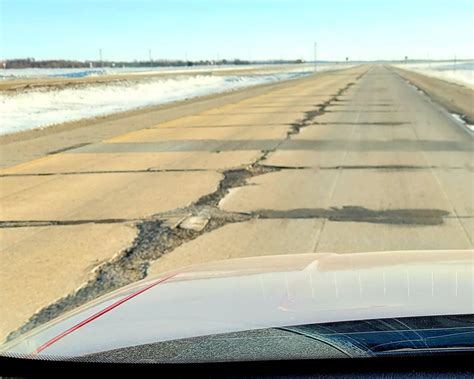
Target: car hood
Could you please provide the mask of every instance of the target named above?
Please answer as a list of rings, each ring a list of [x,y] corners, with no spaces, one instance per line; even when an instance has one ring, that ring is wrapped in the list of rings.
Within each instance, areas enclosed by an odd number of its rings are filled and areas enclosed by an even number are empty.
[[[0,348],[2,354],[25,354],[31,357],[73,357],[130,346],[215,334],[284,326],[370,319],[439,315],[472,314],[474,306],[474,250],[456,251],[409,251],[339,254],[326,253],[285,255],[234,259],[193,266],[146,279],[119,289],[37,328]]]

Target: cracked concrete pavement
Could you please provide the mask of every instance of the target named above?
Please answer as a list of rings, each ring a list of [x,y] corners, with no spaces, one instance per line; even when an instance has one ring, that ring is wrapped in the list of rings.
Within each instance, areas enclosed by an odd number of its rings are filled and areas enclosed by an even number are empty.
[[[13,156],[0,172],[0,226],[3,254],[8,258],[1,261],[3,308],[14,312],[0,324],[0,338],[13,337],[108,291],[144,277],[196,263],[244,256],[317,252],[352,252],[411,249],[473,249],[474,221],[472,138],[391,70],[381,66],[361,66],[351,69],[321,74],[256,91],[253,96],[243,97],[238,93],[232,98],[183,115],[177,106],[176,115],[163,121],[158,110],[140,128],[141,114],[103,124],[117,123],[116,134],[106,129],[101,140],[67,140],[60,144],[54,133],[50,137],[56,150],[49,154],[36,150],[33,160]],[[35,143],[34,139],[9,142],[4,150],[10,154]],[[49,273],[55,277],[49,284],[44,277]],[[121,126],[120,122],[132,123],[135,128]],[[43,145],[49,136],[40,136]]]

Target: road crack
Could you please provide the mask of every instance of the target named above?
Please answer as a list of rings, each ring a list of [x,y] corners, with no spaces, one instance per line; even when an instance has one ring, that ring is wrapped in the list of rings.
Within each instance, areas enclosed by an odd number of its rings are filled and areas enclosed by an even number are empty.
[[[259,217],[263,218],[270,217],[269,211],[252,214],[228,212],[219,209],[218,204],[228,193],[230,189],[246,185],[248,179],[260,175],[280,170],[282,168],[262,165],[268,154],[275,151],[283,143],[299,132],[301,128],[310,125],[316,117],[324,113],[327,107],[352,86],[355,82],[350,82],[329,99],[315,109],[307,111],[302,120],[292,125],[285,138],[276,146],[269,150],[263,150],[261,155],[253,164],[241,169],[232,169],[223,172],[223,178],[214,192],[202,197],[189,206],[171,211],[158,214],[143,220],[114,219],[102,220],[52,221],[4,221],[0,223],[0,227],[11,227],[76,225],[80,223],[133,223],[138,230],[138,234],[131,246],[114,259],[94,269],[94,277],[74,292],[45,307],[35,314],[22,326],[8,335],[7,342],[28,331],[60,315],[111,291],[145,278],[149,264],[183,244],[230,223],[244,222]],[[199,231],[179,227],[182,220],[192,216],[203,217],[209,220],[204,228]],[[78,147],[74,146],[67,149]]]

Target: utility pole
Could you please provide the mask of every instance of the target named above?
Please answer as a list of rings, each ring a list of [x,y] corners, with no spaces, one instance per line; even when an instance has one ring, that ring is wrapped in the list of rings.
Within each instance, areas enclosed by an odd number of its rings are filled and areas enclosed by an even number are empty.
[[[318,43],[314,42],[314,72],[318,71],[317,70],[317,62],[316,64],[317,58],[317,44]]]
[[[152,67],[152,62],[153,64],[152,57],[151,49],[148,50],[149,54],[150,67]]]
[[[454,57],[453,66],[453,72],[455,72],[456,68],[456,60],[457,58],[455,53]]]
[[[103,67],[103,62],[102,49],[99,49],[99,58],[101,67]]]

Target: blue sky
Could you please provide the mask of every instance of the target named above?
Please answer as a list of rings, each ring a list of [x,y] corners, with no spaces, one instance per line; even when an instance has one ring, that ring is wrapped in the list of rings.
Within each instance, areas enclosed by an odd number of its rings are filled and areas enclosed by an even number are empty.
[[[197,59],[238,58],[245,59],[292,58],[313,59],[313,41],[318,41],[318,59],[341,60],[348,56],[351,60],[366,59],[401,59],[406,55],[411,58],[432,58],[439,59],[457,57],[473,58],[474,54],[474,1],[454,0],[410,0],[351,0],[301,1],[293,0],[99,0],[0,0],[0,58],[33,57],[37,59],[50,59],[57,58],[87,60],[98,59],[100,47],[106,60],[147,60],[150,48],[154,59]]]

